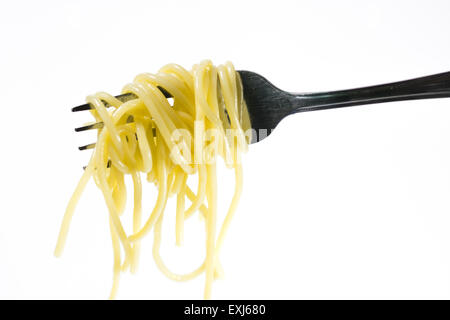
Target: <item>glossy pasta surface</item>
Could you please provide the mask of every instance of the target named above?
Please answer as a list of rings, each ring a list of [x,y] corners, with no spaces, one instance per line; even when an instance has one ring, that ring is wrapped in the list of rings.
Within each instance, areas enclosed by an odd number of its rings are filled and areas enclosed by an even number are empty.
[[[153,257],[159,269],[168,277],[177,281],[186,281],[205,274],[204,298],[210,298],[212,281],[221,274],[219,255],[226,232],[237,206],[242,190],[242,173],[241,154],[247,150],[247,143],[250,137],[246,136],[242,125],[248,122],[239,75],[230,62],[216,67],[209,61],[203,61],[188,71],[176,64],[166,65],[155,74],[146,73],[138,75],[133,82],[123,87],[123,93],[133,93],[138,98],[123,103],[110,94],[102,92],[87,97],[87,101],[93,108],[91,112],[95,122],[104,123],[98,132],[96,145],[89,162],[67,206],[55,251],[55,256],[60,256],[67,238],[70,223],[77,204],[87,183],[92,179],[101,191],[109,214],[109,225],[114,255],[113,272],[113,284],[109,298],[114,298],[117,294],[120,273],[127,271],[135,272],[137,268],[141,239],[153,233]],[[167,267],[160,256],[161,230],[166,204],[172,197],[176,203],[176,244],[183,245],[184,221],[198,212],[203,216],[206,230],[205,259],[198,268],[187,274],[176,274]],[[228,168],[234,171],[235,181],[235,192],[221,227],[217,222],[217,200],[218,194],[216,168],[218,158],[223,159]],[[157,198],[153,208],[142,209],[142,184],[146,182],[154,184]],[[123,215],[127,197],[133,204],[133,215]],[[132,217],[132,230],[124,230],[122,219]],[[186,182],[193,178],[199,180],[197,190],[192,190]],[[164,88],[173,97],[171,104],[158,87]],[[133,186],[132,192],[126,190],[125,180],[131,178]]]

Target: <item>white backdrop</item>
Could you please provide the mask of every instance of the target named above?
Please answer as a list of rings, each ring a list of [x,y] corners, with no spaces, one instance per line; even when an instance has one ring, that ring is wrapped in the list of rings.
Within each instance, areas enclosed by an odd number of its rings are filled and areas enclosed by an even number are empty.
[[[450,70],[450,1],[134,1],[3,1],[0,5],[0,78],[2,119],[0,129],[2,138],[0,224],[0,299],[28,298],[101,299],[108,297],[112,276],[112,256],[106,210],[101,194],[91,182],[77,209],[62,259],[53,258],[53,251],[64,209],[88,159],[89,151],[79,152],[76,147],[93,141],[94,136],[87,133],[74,133],[73,128],[91,120],[88,114],[71,114],[70,107],[83,103],[86,95],[100,90],[116,93],[139,72],[155,72],[165,63],[176,62],[188,68],[206,57],[217,64],[231,60],[237,68],[259,72],[285,91],[303,92],[342,89],[406,79]],[[224,247],[221,260],[226,274],[225,278],[214,283],[213,298],[253,299],[380,298],[450,298],[450,99],[402,102],[299,114],[286,118],[265,141],[251,146],[244,160],[244,193]],[[151,255],[152,238],[148,237],[144,242],[139,274],[122,276],[118,299],[202,298],[204,277],[182,284],[167,280],[156,268]],[[174,247],[173,218],[165,221],[163,255],[175,270],[182,271],[196,266],[203,256],[203,224],[195,217],[186,226],[186,249]],[[222,213],[233,192],[233,173],[223,169],[220,173],[220,206]],[[155,193],[153,187],[147,187],[144,208],[149,209]],[[173,215],[174,205],[170,204],[166,215]]]

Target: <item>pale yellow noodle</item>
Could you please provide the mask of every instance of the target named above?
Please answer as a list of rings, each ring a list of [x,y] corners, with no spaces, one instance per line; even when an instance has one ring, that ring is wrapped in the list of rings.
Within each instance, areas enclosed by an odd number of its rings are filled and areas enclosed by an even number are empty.
[[[83,192],[85,187],[92,175],[94,169],[91,160],[90,164],[86,168],[71,198],[70,199],[65,212],[61,226],[56,247],[54,251],[54,255],[58,257],[62,254],[66,241],[71,220],[73,216],[74,211],[79,200]]]
[[[161,68],[157,74],[144,73],[137,76],[132,83],[126,85],[122,92],[135,94],[137,98],[124,103],[107,93],[101,92],[87,97],[87,101],[92,106],[91,113],[97,123],[101,121],[104,126],[98,130],[97,141],[91,158],[69,202],[62,223],[55,251],[55,256],[60,256],[64,247],[73,213],[83,191],[91,177],[102,192],[108,212],[113,254],[113,283],[109,298],[114,299],[118,291],[120,273],[128,269],[136,273],[142,238],[150,232],[154,231],[153,256],[156,264],[163,274],[176,281],[187,281],[205,273],[204,298],[210,299],[213,281],[223,273],[219,260],[219,253],[242,192],[242,169],[240,153],[247,151],[248,138],[244,131],[250,125],[243,98],[240,77],[230,62],[216,68],[208,59],[194,66],[190,72],[178,65],[170,64]],[[199,211],[205,225],[206,235],[204,261],[193,271],[183,274],[174,273],[165,264],[160,255],[162,228],[165,207],[171,196],[176,199],[175,231],[176,245],[182,246],[185,233],[184,221]],[[217,161],[219,157],[223,158],[227,167],[235,170],[235,191],[222,225],[219,229],[217,200],[218,196]],[[147,181],[155,184],[157,196],[153,210],[143,218],[142,206],[143,190],[140,174],[145,174]],[[121,222],[128,217],[124,214],[128,192],[126,181],[129,177],[132,181],[133,209],[131,233],[126,231]],[[187,184],[190,175],[197,175],[198,184],[195,194]],[[168,101],[159,88],[163,88],[172,95],[173,105]]]
[[[177,196],[176,219],[176,245],[180,247],[183,243],[184,233],[184,223],[185,217],[184,215],[186,191],[186,186],[185,186],[187,178],[187,175],[185,175],[182,181],[181,189],[178,193]]]
[[[133,228],[133,232],[137,232],[140,228],[141,223],[142,203],[142,192],[141,179],[139,173],[133,172],[132,176],[134,192]],[[132,248],[132,257],[130,270],[133,274],[136,272],[138,263],[140,247],[140,241],[134,241]]]
[[[214,275],[215,251],[216,214],[217,214],[217,192],[216,169],[215,164],[213,165],[208,165],[208,190],[207,194],[208,204],[208,214],[206,218],[206,228],[207,232],[206,239],[206,259],[205,263],[206,273],[206,281],[205,285],[204,294],[205,299],[210,299],[211,295],[211,288]]]
[[[113,223],[111,219],[109,221],[112,244],[113,250],[113,281],[109,299],[114,299],[117,293],[121,268],[121,262],[120,245],[118,236]]]

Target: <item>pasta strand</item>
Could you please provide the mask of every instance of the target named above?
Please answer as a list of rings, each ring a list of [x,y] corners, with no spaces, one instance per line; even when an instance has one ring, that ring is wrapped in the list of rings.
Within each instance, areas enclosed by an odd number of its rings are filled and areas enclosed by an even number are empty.
[[[178,281],[190,280],[205,273],[204,299],[211,298],[212,282],[223,274],[219,258],[224,239],[242,194],[243,172],[240,155],[247,150],[248,138],[244,131],[249,122],[245,115],[246,106],[242,94],[242,86],[239,75],[230,63],[216,67],[208,59],[194,66],[190,72],[178,65],[170,64],[163,67],[155,74],[144,73],[137,76],[132,83],[126,85],[122,92],[135,94],[138,98],[124,102],[102,91],[87,97],[87,101],[92,107],[91,113],[96,121],[100,121],[105,125],[98,129],[97,142],[90,160],[66,208],[55,249],[55,256],[61,256],[66,241],[70,224],[78,201],[91,177],[101,191],[107,208],[113,255],[113,281],[110,294],[111,299],[115,298],[118,290],[120,273],[129,269],[133,274],[137,270],[142,238],[153,231],[153,257],[159,270],[170,279]],[[204,220],[206,233],[204,259],[197,268],[190,272],[182,274],[172,272],[166,265],[160,255],[162,228],[166,205],[171,197],[176,198],[175,231],[175,245],[182,246],[185,234],[184,222],[198,211]],[[235,191],[222,225],[218,225],[218,197],[217,158],[223,158],[227,167],[234,170],[235,180]],[[153,208],[148,216],[142,211],[143,189],[141,174],[146,176],[148,182],[153,183],[157,191],[157,197]],[[131,177],[133,200],[132,230],[125,230],[123,222],[127,196],[126,180]],[[188,185],[188,177],[196,174],[199,182],[195,193]],[[162,88],[171,94],[174,103],[170,103],[158,88]]]

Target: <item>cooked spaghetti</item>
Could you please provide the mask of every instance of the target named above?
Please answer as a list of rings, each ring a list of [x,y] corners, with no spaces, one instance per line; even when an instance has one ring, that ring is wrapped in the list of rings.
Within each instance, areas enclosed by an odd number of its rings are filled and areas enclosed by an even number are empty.
[[[124,102],[104,92],[87,97],[87,101],[92,107],[91,112],[96,121],[103,123],[98,132],[96,145],[89,162],[67,206],[55,251],[56,257],[61,255],[67,236],[70,222],[77,204],[88,181],[92,178],[102,193],[109,212],[109,222],[114,256],[113,281],[110,298],[114,298],[117,292],[120,272],[128,270],[135,272],[138,260],[140,240],[153,230],[153,257],[159,269],[169,278],[178,281],[186,281],[205,273],[204,299],[210,298],[212,281],[221,273],[219,254],[228,227],[235,211],[242,191],[242,176],[241,153],[246,151],[248,139],[244,131],[249,122],[243,97],[240,77],[230,62],[215,68],[209,60],[194,66],[190,72],[175,64],[166,65],[156,74],[139,74],[132,83],[124,86],[123,93],[133,93],[137,98]],[[175,274],[168,269],[160,257],[161,229],[166,203],[170,197],[176,198],[176,244],[182,245],[184,221],[198,212],[203,216],[206,226],[206,256],[200,267],[188,274]],[[216,160],[221,156],[228,167],[235,171],[235,191],[221,228],[217,230],[217,193]],[[141,201],[143,196],[141,181],[142,174],[146,175],[147,181],[154,183],[158,193],[154,208],[144,222],[142,215]],[[121,215],[125,209],[126,197],[125,176],[131,176],[134,192],[132,231],[127,233],[122,224]],[[190,175],[198,175],[198,188],[194,191],[188,186],[187,180]],[[173,98],[172,106],[159,88],[164,88]]]

